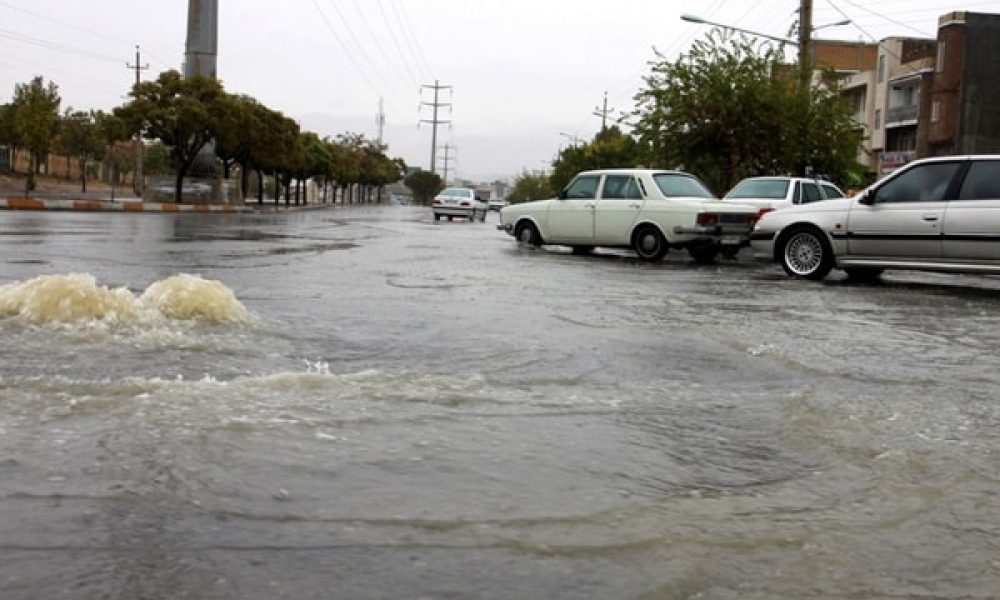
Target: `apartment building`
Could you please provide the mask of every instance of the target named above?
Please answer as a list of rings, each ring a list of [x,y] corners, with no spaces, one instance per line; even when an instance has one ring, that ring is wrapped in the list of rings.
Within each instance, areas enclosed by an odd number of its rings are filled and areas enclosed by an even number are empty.
[[[1000,15],[959,11],[940,16],[937,39],[897,37],[883,39],[877,44],[855,44],[858,60],[852,69],[842,58],[850,52],[842,48],[824,51],[822,46],[833,42],[818,41],[815,62],[820,68],[834,68],[841,76],[841,91],[854,108],[855,117],[867,137],[858,155],[858,162],[868,166],[871,176],[880,177],[919,157],[957,154],[1000,153],[1000,31]],[[839,62],[823,58],[840,56]]]

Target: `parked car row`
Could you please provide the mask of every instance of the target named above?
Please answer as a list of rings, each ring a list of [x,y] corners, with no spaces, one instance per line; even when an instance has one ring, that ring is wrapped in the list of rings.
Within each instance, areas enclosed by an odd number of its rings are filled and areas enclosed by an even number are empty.
[[[554,244],[570,246],[575,253],[587,253],[597,246],[632,248],[641,260],[659,260],[671,249],[684,249],[698,262],[712,261],[720,254],[733,257],[741,247],[750,245],[756,259],[778,262],[790,277],[820,280],[836,267],[859,279],[877,276],[885,269],[915,269],[964,272],[1000,273],[1000,155],[940,157],[915,161],[850,198],[830,182],[796,177],[758,177],[741,181],[720,201],[693,175],[679,171],[644,169],[609,169],[580,172],[556,198],[505,206],[500,210],[500,228],[521,243],[531,245]]]

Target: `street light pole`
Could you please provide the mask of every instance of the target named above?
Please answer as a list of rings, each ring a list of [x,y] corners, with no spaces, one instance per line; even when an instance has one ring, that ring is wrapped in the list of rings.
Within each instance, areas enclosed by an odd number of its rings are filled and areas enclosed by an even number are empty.
[[[800,0],[799,17],[799,31],[798,40],[784,38],[707,20],[697,16],[683,13],[680,18],[685,21],[698,24],[712,25],[724,29],[740,32],[794,46],[798,47],[799,76],[802,89],[808,89],[811,77],[811,67],[813,60],[813,50],[812,33],[818,29],[830,27],[846,25],[850,23],[850,18],[817,27],[812,27],[812,0]]]
[[[812,31],[812,0],[801,0],[799,12],[799,38],[798,57],[800,73],[800,84],[803,90],[807,90],[810,83],[812,70],[811,66],[813,58],[812,55],[812,41],[811,37]]]

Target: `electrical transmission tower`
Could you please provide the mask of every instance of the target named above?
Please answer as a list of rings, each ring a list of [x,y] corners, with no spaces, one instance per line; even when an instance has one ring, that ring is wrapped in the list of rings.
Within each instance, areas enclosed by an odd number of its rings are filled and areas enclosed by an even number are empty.
[[[433,89],[433,102],[426,102],[422,101],[421,105],[432,106],[432,119],[419,121],[432,124],[432,135],[430,165],[430,171],[435,174],[436,172],[437,128],[439,124],[451,124],[450,120],[440,120],[438,114],[440,108],[447,107],[450,109],[451,103],[445,103],[440,101],[439,97],[441,90],[451,90],[453,86],[441,86],[437,79],[433,85],[422,85],[421,89]]]
[[[444,170],[443,179],[446,185],[448,181],[449,165],[449,161],[454,160],[454,156],[449,152],[452,150],[458,150],[454,145],[446,144],[442,148],[444,152],[443,160],[444,164]]]
[[[601,117],[602,121],[601,132],[605,131],[607,127],[607,123],[608,115],[615,109],[609,109],[608,104],[607,91],[604,91],[603,107],[595,107],[593,114],[597,116]]]
[[[143,157],[142,134],[139,130],[134,141],[134,161],[135,163],[133,171],[133,191],[137,196],[141,196],[143,191],[143,171],[142,169]],[[140,59],[140,50],[138,45],[136,45],[135,65],[126,63],[127,68],[135,71],[135,85],[139,86],[141,78],[141,71],[149,69],[151,65],[147,64],[143,65]]]
[[[384,110],[384,99],[380,97],[378,112],[376,116],[377,136],[377,145],[380,150],[384,150],[383,141],[383,137],[386,118]]]

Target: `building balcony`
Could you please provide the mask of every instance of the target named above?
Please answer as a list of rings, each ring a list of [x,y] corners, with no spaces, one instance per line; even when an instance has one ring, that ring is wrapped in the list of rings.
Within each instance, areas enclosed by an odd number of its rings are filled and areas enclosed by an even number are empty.
[[[895,107],[887,109],[885,123],[885,127],[903,126],[915,124],[918,118],[918,106],[915,104]]]

